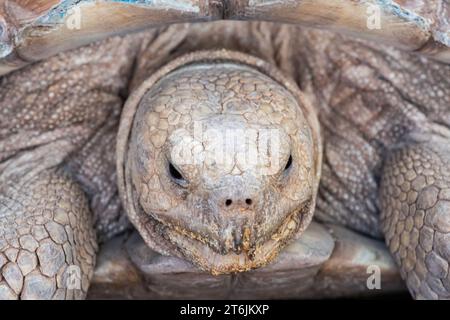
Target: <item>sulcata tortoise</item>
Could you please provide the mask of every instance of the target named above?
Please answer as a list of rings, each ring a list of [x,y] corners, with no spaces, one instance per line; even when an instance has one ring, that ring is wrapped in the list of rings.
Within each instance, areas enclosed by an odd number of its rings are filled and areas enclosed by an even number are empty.
[[[356,1],[177,0],[145,1],[0,1],[0,256],[0,299],[85,299],[92,278],[104,276],[101,262],[94,276],[98,247],[131,232],[130,221],[140,235],[127,246],[163,261],[164,281],[176,278],[181,269],[197,275],[197,283],[219,279],[246,279],[240,289],[250,297],[257,297],[253,287],[263,273],[268,284],[261,297],[276,297],[277,282],[268,279],[285,277],[285,297],[319,297],[351,295],[363,292],[369,282],[352,283],[353,274],[370,252],[383,272],[393,275],[392,281],[402,278],[413,298],[450,299],[450,4],[446,1],[378,0]],[[141,263],[139,272],[150,272]],[[302,291],[303,282],[311,284]]]

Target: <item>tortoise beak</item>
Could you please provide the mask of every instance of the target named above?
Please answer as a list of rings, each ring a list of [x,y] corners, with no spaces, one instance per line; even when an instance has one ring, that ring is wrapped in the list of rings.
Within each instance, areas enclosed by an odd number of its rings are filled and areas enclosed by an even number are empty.
[[[246,241],[251,237],[244,229],[241,249],[231,251],[225,254],[221,254],[213,249],[208,245],[192,236],[186,236],[190,234],[173,228],[166,228],[166,235],[170,242],[176,245],[179,249],[182,256],[203,270],[207,271],[214,275],[226,274],[246,271],[262,267],[273,261],[284,247],[305,229],[309,222],[302,219],[310,209],[311,201],[307,201],[303,208],[288,215],[282,223],[276,230],[269,239],[258,244],[251,244]]]

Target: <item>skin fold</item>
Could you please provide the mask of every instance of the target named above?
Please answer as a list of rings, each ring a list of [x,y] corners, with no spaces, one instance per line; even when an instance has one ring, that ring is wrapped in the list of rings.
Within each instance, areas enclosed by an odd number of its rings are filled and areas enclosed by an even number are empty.
[[[160,252],[184,257],[203,268],[216,273],[245,270],[267,264],[289,239],[300,235],[314,214],[318,220],[340,225],[375,238],[385,237],[413,296],[419,298],[449,298],[449,258],[447,194],[449,165],[450,86],[448,82],[449,66],[375,44],[325,32],[263,22],[219,22],[206,25],[183,24],[109,39],[55,56],[2,77],[0,88],[0,195],[1,235],[0,240],[0,298],[28,298],[31,291],[38,298],[80,298],[85,295],[92,270],[97,239],[102,242],[129,227],[125,212],[149,245]],[[270,175],[262,175],[252,166],[246,168],[247,176],[238,166],[190,165],[176,162],[171,151],[192,135],[192,118],[223,130],[231,126],[263,128],[268,125],[281,129],[289,139],[282,139],[278,163]],[[271,108],[286,110],[287,116],[280,119],[277,112],[263,113],[262,97],[251,107],[247,119],[241,109],[251,98],[244,84],[248,76],[254,97],[267,92],[257,88],[258,84],[273,88]],[[199,50],[226,49],[240,54],[223,59],[214,69],[206,62],[190,63],[175,59]],[[82,287],[75,294],[58,282],[58,275],[73,263],[81,268]],[[308,199],[315,202],[304,215],[307,219],[285,232],[278,232],[292,212],[298,215]],[[44,216],[45,239],[32,233],[36,222],[31,221],[30,230],[21,228],[24,216]],[[170,126],[164,111],[187,108],[189,118]],[[220,88],[220,75],[231,84],[234,75],[243,83],[238,89]],[[67,203],[73,204],[74,220],[60,220],[59,215]],[[70,242],[69,227],[80,231],[78,246]],[[201,95],[209,96],[217,103],[199,109]],[[35,291],[27,290],[33,276],[44,277]],[[291,173],[284,182],[281,176],[289,159],[292,154]],[[242,93],[234,105],[224,98],[232,93]],[[279,247],[258,253],[270,239]],[[31,235],[37,244],[29,247],[20,237]],[[52,188],[34,187],[36,183],[48,185],[47,181],[59,181]],[[170,173],[169,160],[182,177]],[[211,88],[197,86],[200,80],[213,84]],[[47,193],[65,201],[50,201]],[[218,143],[213,136],[208,143],[212,146]],[[176,128],[184,130],[182,136],[175,134]],[[292,125],[282,121],[296,119]],[[297,99],[296,89],[303,98]]]

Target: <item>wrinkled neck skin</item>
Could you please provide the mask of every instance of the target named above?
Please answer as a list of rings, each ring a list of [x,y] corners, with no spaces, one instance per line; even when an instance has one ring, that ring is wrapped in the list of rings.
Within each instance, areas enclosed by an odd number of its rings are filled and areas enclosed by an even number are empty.
[[[320,175],[321,159],[321,145],[318,121],[314,111],[294,84],[287,80],[272,66],[253,57],[234,52],[221,51],[217,52],[198,52],[180,58],[160,70],[141,85],[128,99],[122,115],[117,149],[118,161],[119,189],[128,216],[149,246],[160,253],[182,257],[213,274],[240,272],[263,266],[272,261],[286,244],[308,226],[312,218]]]

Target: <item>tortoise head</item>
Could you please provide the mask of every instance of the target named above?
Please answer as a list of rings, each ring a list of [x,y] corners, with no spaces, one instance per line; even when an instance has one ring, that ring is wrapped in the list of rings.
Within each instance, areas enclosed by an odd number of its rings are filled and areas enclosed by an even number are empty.
[[[320,174],[321,150],[317,118],[297,88],[281,76],[274,68],[255,58],[232,52],[198,52],[178,59],[155,74],[133,93],[125,107],[119,132],[118,157],[119,187],[125,208],[131,220],[150,247],[164,254],[182,256],[202,268],[215,274],[244,271],[262,266],[272,260],[287,242],[306,228],[312,217]]]

